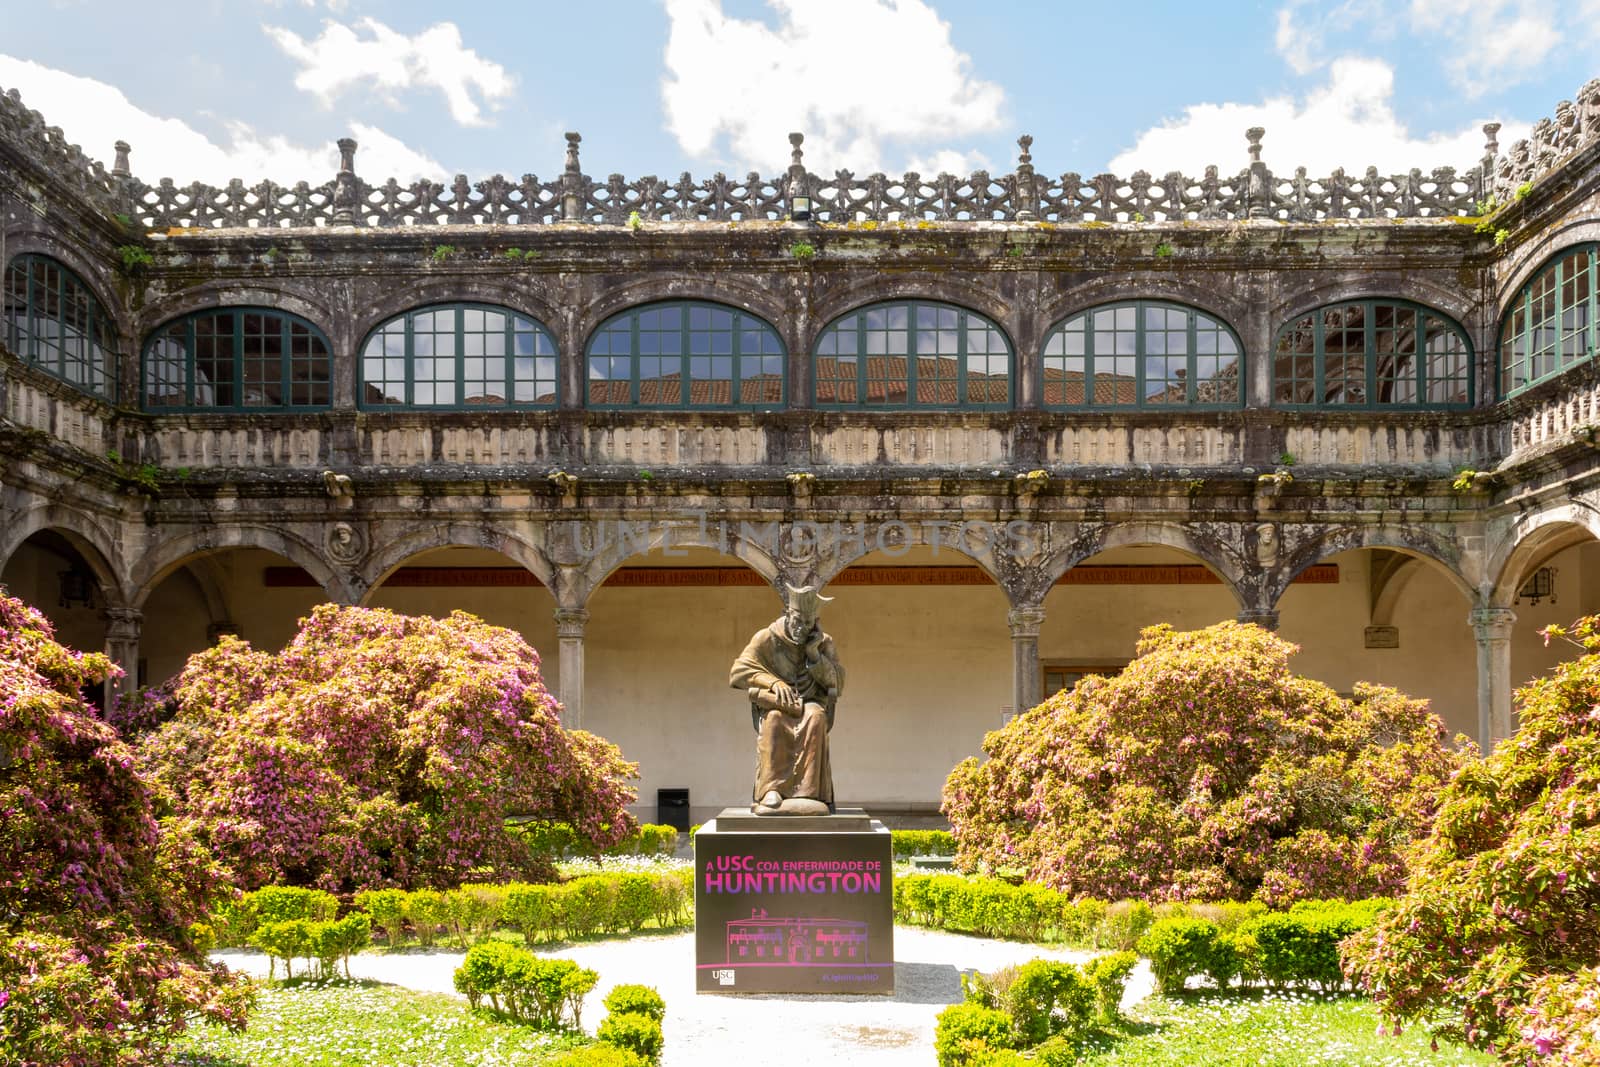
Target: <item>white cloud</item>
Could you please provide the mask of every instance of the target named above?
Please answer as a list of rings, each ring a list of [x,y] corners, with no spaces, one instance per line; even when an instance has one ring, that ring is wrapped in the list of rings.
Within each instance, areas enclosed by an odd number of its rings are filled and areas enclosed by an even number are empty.
[[[197,180],[220,186],[236,176],[252,184],[266,177],[284,183],[305,180],[314,184],[330,179],[339,165],[337,148],[331,141],[317,146],[293,142],[280,135],[264,134],[245,122],[226,122],[227,141],[219,145],[180,119],[159,117],[135,106],[117,87],[0,53],[0,86],[19,89],[25,105],[42,113],[48,123],[61,127],[69,141],[81,145],[89,156],[111,165],[116,140],[127,140],[133,147],[131,170],[151,184],[168,175],[181,184]],[[393,175],[403,180],[437,176],[446,172],[434,159],[375,127],[353,123],[350,131],[360,144],[356,168],[370,180]]]
[[[1538,72],[1556,46],[1570,47],[1595,38],[1594,21],[1600,17],[1600,0],[1411,0],[1409,15],[1413,29],[1430,37],[1438,50],[1449,56],[1444,65],[1452,83],[1473,98],[1493,89],[1513,85]]]
[[[780,20],[776,30],[761,21],[727,17],[719,0],[665,0],[670,26],[662,91],[668,127],[686,153],[727,164],[735,173],[755,169],[771,175],[789,164],[788,132],[805,132],[806,163],[813,172],[893,170],[914,163],[926,174],[943,167],[964,171],[986,162],[977,154],[942,147],[957,139],[999,127],[1006,98],[1001,86],[974,76],[970,57],[952,46],[949,26],[922,0],[766,0]],[[934,154],[918,152],[926,144]]]
[[[1296,23],[1295,16],[1298,9],[1304,5],[1305,0],[1292,0],[1277,11],[1274,42],[1276,50],[1294,72],[1300,75],[1309,74],[1320,66],[1320,61],[1312,54],[1312,44],[1316,35],[1307,32],[1304,26]]]
[[[1192,105],[1181,118],[1143,132],[1133,147],[1119,154],[1107,164],[1110,172],[1123,175],[1142,169],[1158,175],[1175,169],[1193,177],[1214,163],[1223,174],[1236,173],[1248,163],[1245,129],[1256,126],[1265,127],[1263,158],[1276,174],[1287,174],[1304,165],[1313,176],[1325,176],[1341,166],[1349,173],[1360,173],[1370,165],[1387,174],[1451,165],[1463,171],[1481,159],[1484,140],[1480,121],[1460,131],[1424,136],[1413,135],[1393,112],[1394,71],[1387,63],[1373,58],[1345,57],[1329,63],[1327,81],[1298,100],[1286,95],[1256,104],[1229,103]],[[1527,123],[1507,123],[1498,136],[1502,146],[1527,135]]]
[[[361,18],[355,26],[371,36],[359,37],[355,28],[331,20],[324,23],[322,35],[310,41],[283,27],[263,26],[264,32],[300,66],[294,85],[317,96],[326,108],[339,94],[363,83],[369,83],[394,103],[400,90],[432,87],[444,96],[452,116],[461,125],[487,125],[478,98],[491,108],[511,96],[516,80],[504,67],[464,46],[458,26],[449,22],[438,23],[409,38],[372,18]]]

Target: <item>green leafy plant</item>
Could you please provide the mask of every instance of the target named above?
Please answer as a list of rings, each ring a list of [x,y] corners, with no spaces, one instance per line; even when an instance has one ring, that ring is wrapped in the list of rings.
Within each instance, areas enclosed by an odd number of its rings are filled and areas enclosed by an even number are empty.
[[[1426,705],[1391,689],[1358,683],[1352,699],[1288,669],[1296,647],[1255,626],[1228,622],[1185,634],[1162,625],[1142,631],[1136,659],[1115,678],[1090,677],[985,737],[986,763],[970,758],[952,770],[942,803],[958,843],[958,865],[967,870],[1023,866],[1030,877],[1074,897],[1192,900],[1258,899],[1273,905],[1310,897],[1364,897],[1394,890],[1406,876],[1405,846],[1428,827],[1438,788],[1465,759],[1445,744],[1445,727]]]
[[[651,1063],[659,1062],[664,1042],[661,1021],[648,1015],[631,1013],[612,1013],[603,1020],[596,1033],[596,1038],[602,1043],[631,1051]]]
[[[456,255],[458,251],[454,246],[446,244],[440,244],[432,247],[428,254],[434,263],[443,263]]]
[[[1532,192],[1533,184],[1530,180],[1519,185],[1515,191],[1514,197],[1516,201],[1521,201],[1528,197]]]
[[[647,469],[643,469],[637,472],[637,476],[640,480],[648,483],[654,479],[653,473]]]
[[[1501,247],[1505,245],[1509,239],[1510,235],[1509,229],[1503,228],[1495,229],[1493,242],[1495,247]]]
[[[1279,454],[1276,461],[1279,466],[1286,467],[1291,467],[1295,466],[1297,462],[1297,458],[1293,452],[1286,451]]]
[[[1600,617],[1543,631],[1547,641],[1572,641],[1581,651],[1579,658],[1559,665],[1515,693],[1519,729],[1484,758],[1463,768],[1444,788],[1430,836],[1421,843],[1403,896],[1342,948],[1345,970],[1394,1022],[1425,1022],[1436,1035],[1495,1050],[1505,1063],[1593,1064],[1600,1018],[1600,966],[1595,966],[1600,942],[1600,887],[1600,711]]]
[[[117,247],[117,252],[123,273],[131,277],[140,275],[154,265],[155,259],[152,253],[141,245],[130,244]]]
[[[56,642],[52,624],[36,610],[0,590],[0,753],[6,753],[0,776],[0,871],[5,871],[0,935],[0,1059],[8,1063],[93,1064],[99,1067],[130,1067],[169,1062],[163,1051],[190,1023],[205,1020],[242,1030],[256,997],[251,982],[208,963],[195,936],[210,907],[227,893],[218,866],[178,820],[161,819],[160,798],[136,765],[136,754],[83,698],[88,687],[116,678],[116,668],[103,652],[78,653]]]
[[[1019,259],[1023,257],[1025,252],[1021,245],[1009,245],[1005,251],[1005,254],[1008,258]]]
[[[813,259],[817,254],[817,250],[815,246],[808,242],[797,242],[790,247],[789,251],[792,258],[803,261]]]
[[[1143,223],[1147,221],[1146,216],[1140,212],[1134,212],[1131,216],[1131,221],[1135,223]]]
[[[1159,243],[1155,246],[1154,253],[1155,257],[1161,259],[1171,258],[1174,254],[1174,247],[1169,243],[1164,241]]]
[[[627,229],[631,232],[637,232],[643,228],[643,221],[639,212],[635,210],[630,212],[625,224]]]
[[[510,811],[571,825],[592,852],[626,837],[634,824],[626,809],[635,796],[627,781],[636,772],[615,747],[591,734],[563,729],[540,675],[538,655],[519,635],[459,612],[443,620],[325,604],[314,610],[282,653],[259,651],[242,641],[226,641],[191,657],[176,685],[174,718],[143,740],[141,758],[172,812],[204,831],[213,852],[242,887],[291,882],[354,891],[375,886],[452,888],[476,870],[526,877],[551,874],[550,865],[505,829]],[[413,924],[444,923],[436,910],[409,899]]]

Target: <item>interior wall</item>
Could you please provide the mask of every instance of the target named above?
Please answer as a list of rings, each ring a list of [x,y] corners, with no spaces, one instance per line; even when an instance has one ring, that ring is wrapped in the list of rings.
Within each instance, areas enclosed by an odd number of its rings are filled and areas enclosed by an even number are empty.
[[[264,549],[240,548],[217,552],[195,566],[204,566],[215,581],[229,618],[216,620],[195,576],[186,565],[177,569],[153,589],[144,606],[140,654],[146,665],[144,684],[158,684],[180,672],[189,656],[210,646],[209,629],[213,623],[232,622],[239,636],[261,650],[278,651],[294,636],[301,619],[326,598],[319,586],[269,588],[265,585],[264,572],[268,566],[295,566],[290,560]]]
[[[0,581],[13,595],[41,612],[53,624],[58,642],[77,651],[101,652],[105,651],[106,625],[103,615],[106,605],[105,596],[97,589],[93,607],[76,604],[70,607],[60,607],[59,573],[75,565],[83,570],[92,572],[76,551],[63,547],[64,555],[29,538],[16,550],[0,572]]]
[[[402,587],[382,584],[368,597],[368,606],[416,615],[429,615],[442,618],[457,610],[468,612],[489,623],[519,632],[540,655],[540,671],[546,687],[553,695],[559,692],[559,660],[554,613],[557,605],[554,596],[541,585],[492,587]],[[404,567],[458,567],[521,568],[512,558],[490,549],[454,547],[425,552],[405,560]]]
[[[1140,630],[1148,626],[1167,622],[1179,630],[1193,630],[1238,617],[1239,603],[1224,584],[1185,585],[1056,585],[1044,598],[1045,618],[1040,630],[1039,655],[1041,662],[1104,665],[1124,664],[1133,658]],[[1194,556],[1158,545],[1112,549],[1084,560],[1080,565],[1200,565]]]

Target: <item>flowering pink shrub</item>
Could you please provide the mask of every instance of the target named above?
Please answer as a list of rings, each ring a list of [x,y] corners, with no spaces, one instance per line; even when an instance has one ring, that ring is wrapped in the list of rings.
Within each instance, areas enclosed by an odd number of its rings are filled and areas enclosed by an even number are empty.
[[[160,1052],[193,1014],[242,1027],[253,995],[249,983],[205,961],[189,930],[221,887],[218,867],[181,829],[155,820],[150,789],[134,768],[134,755],[82,700],[79,689],[116,672],[103,654],[77,654],[56,643],[46,618],[0,591],[0,1047],[6,1064],[129,1065],[160,1062]]]
[[[1505,1062],[1600,1065],[1600,735],[1600,619],[1590,618],[1546,636],[1571,636],[1587,653],[1519,691],[1521,722],[1518,732],[1483,760],[1464,767],[1444,790],[1433,832],[1418,848],[1404,898],[1365,933],[1345,946],[1345,966],[1393,1020],[1425,1020],[1439,1032],[1497,1052]]]
[[[1381,687],[1359,684],[1352,701],[1288,669],[1295,646],[1258,627],[1230,622],[1183,634],[1163,625],[1143,630],[1135,661],[1118,677],[1087,679],[985,737],[986,762],[971,758],[953,769],[943,799],[958,845],[958,862],[964,869],[1022,868],[1029,878],[1076,896],[1178,900],[1261,899],[1275,906],[1310,897],[1358,897],[1393,892],[1404,881],[1403,847],[1429,825],[1434,794],[1462,759],[1445,746],[1443,725],[1422,703]]]
[[[541,873],[541,861],[519,838],[506,834],[504,818],[513,813],[566,822],[596,851],[622,839],[635,827],[625,808],[636,797],[628,782],[637,769],[603,738],[561,728],[557,704],[543,686],[537,654],[519,635],[459,612],[444,620],[326,604],[316,609],[284,651],[273,656],[232,638],[191,658],[176,684],[177,715],[144,742],[143,758],[166,796],[245,888],[278,882],[344,890],[383,886],[452,886],[474,869],[514,878]]]

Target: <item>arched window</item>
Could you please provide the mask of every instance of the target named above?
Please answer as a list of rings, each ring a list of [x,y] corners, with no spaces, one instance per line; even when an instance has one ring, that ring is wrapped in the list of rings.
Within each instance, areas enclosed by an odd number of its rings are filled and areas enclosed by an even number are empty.
[[[6,267],[3,288],[3,318],[0,333],[11,352],[48,373],[90,393],[108,399],[115,399],[116,345],[113,324],[87,285],[58,261],[42,255],[26,254],[14,257]]]
[[[1470,407],[1473,395],[1472,349],[1462,328],[1440,312],[1404,301],[1362,300],[1323,306],[1286,323],[1279,331],[1273,360],[1273,394],[1275,406],[1343,409],[1397,407]]]
[[[776,329],[760,318],[728,307],[700,302],[671,302],[646,305],[617,314],[598,326],[587,349],[587,402],[590,407],[719,408],[780,406],[784,403],[785,349]]]
[[[1141,300],[1092,308],[1067,319],[1048,333],[1042,351],[1043,403],[1050,408],[1239,407],[1243,402],[1242,346],[1229,326],[1197,309],[1169,303]]]
[[[362,407],[501,408],[554,406],[557,396],[556,343],[550,331],[539,322],[505,308],[472,304],[443,304],[414,309],[381,324],[369,334],[361,349],[359,395]]]
[[[146,342],[143,355],[143,407],[148,410],[248,410],[327,408],[331,401],[331,351],[324,335],[306,320],[286,312],[256,307],[216,309],[190,314],[158,328]]]
[[[922,301],[899,301],[862,307],[833,321],[819,335],[814,354],[814,401],[818,408],[959,408],[1004,408],[1010,406],[1012,349],[1003,331],[986,317],[956,306]]]
[[[1592,244],[1566,250],[1544,266],[1517,294],[1504,317],[1500,337],[1500,393],[1505,398],[1593,356],[1597,346],[1596,330],[1597,292],[1596,286],[1597,246]]]

